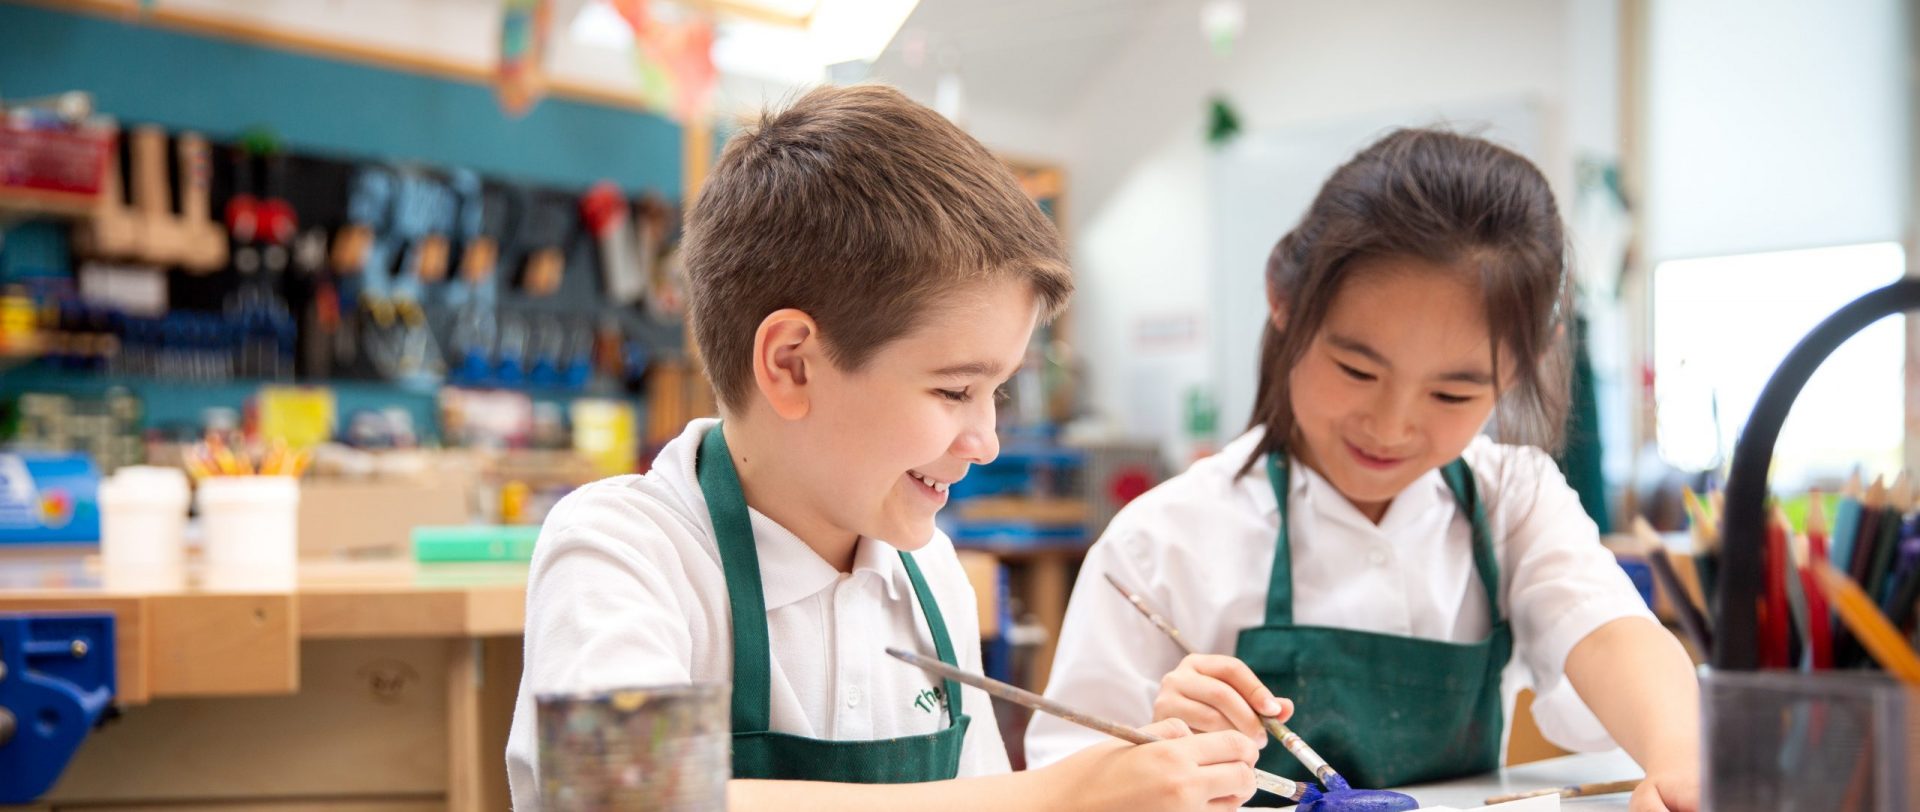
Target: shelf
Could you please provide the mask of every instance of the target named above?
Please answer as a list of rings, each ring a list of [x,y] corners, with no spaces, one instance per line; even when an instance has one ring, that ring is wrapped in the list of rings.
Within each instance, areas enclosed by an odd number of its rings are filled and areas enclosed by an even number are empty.
[[[68,219],[89,219],[98,204],[98,195],[9,187],[0,187],[0,213],[54,217]]]

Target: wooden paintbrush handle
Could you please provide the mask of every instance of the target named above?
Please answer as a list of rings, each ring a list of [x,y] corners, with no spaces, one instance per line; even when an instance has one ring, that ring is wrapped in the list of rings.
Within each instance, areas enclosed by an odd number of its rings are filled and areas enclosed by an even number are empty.
[[[1160,738],[1102,718],[1079,712],[1037,694],[985,676],[961,670],[940,661],[926,658],[914,653],[890,647],[885,650],[889,655],[942,678],[954,680],[980,689],[995,697],[1078,724],[1134,744],[1147,744],[1158,742]],[[1265,771],[1255,770],[1256,787],[1299,802],[1306,796],[1308,786]]]

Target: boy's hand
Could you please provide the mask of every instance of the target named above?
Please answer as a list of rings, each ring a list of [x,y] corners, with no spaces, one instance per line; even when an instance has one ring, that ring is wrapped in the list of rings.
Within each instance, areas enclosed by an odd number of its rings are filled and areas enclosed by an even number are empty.
[[[1695,770],[1663,773],[1649,773],[1632,794],[1629,807],[1632,812],[1695,812],[1699,809],[1700,779],[1699,772]]]
[[[1177,718],[1141,727],[1141,732],[1160,737],[1162,741],[1137,746],[1115,740],[1095,745],[1043,770],[1055,801],[1043,808],[1108,812],[1115,810],[1150,812],[1187,812],[1191,810],[1235,810],[1255,793],[1254,763],[1259,753],[1246,738],[1229,732],[1195,734]]]
[[[1159,720],[1177,718],[1185,721],[1193,730],[1205,732],[1235,730],[1252,739],[1257,747],[1264,748],[1269,738],[1261,724],[1259,715],[1274,716],[1284,722],[1293,714],[1293,703],[1289,700],[1276,698],[1243,662],[1231,656],[1193,653],[1184,658],[1177,668],[1164,676],[1153,705],[1154,719]]]

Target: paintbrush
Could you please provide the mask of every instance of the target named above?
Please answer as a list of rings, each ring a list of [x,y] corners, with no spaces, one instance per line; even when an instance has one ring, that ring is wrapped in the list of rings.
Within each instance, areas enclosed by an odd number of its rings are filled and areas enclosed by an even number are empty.
[[[1039,695],[979,674],[964,671],[940,661],[888,646],[885,652],[894,657],[939,677],[973,686],[1003,700],[1057,717],[1135,744],[1147,744],[1158,742],[1160,738],[1117,723],[1077,711]],[[1255,783],[1258,788],[1303,804],[1321,800],[1322,794],[1317,787],[1255,769]]]
[[[1275,717],[1260,715],[1262,726],[1305,766],[1330,790],[1349,790],[1352,786],[1299,736]],[[1196,653],[1178,628],[1174,626],[1140,596],[1128,589],[1110,574],[1106,574],[1107,581],[1155,626],[1175,643],[1186,656]]]
[[[1563,798],[1583,797],[1634,791],[1643,779],[1629,779],[1617,781],[1598,783],[1591,783],[1500,795],[1487,798],[1484,803],[1488,806],[1537,797],[1556,796]]]

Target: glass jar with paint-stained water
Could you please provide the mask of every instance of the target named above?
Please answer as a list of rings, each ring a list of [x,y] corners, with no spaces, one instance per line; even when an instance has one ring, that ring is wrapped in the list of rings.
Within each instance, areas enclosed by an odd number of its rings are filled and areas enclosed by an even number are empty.
[[[589,693],[537,696],[540,770],[544,810],[592,810],[639,809],[666,812],[723,812],[726,807],[726,785],[731,773],[729,691],[725,683],[699,683],[688,685],[631,688]]]

